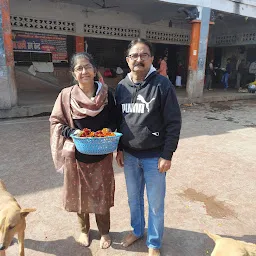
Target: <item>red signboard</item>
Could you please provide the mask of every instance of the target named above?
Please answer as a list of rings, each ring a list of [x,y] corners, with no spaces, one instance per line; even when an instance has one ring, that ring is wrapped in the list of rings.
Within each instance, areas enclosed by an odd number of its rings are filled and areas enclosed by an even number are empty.
[[[33,52],[48,52],[52,53],[52,60],[55,64],[56,63],[64,61],[68,62],[67,45],[67,37],[64,35],[57,35],[38,33],[31,32],[27,32],[13,31],[13,47],[14,51]]]

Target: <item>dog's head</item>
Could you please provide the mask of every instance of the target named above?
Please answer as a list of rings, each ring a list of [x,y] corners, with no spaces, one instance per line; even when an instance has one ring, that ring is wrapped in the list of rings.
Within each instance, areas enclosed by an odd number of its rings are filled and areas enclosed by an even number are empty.
[[[243,241],[232,239],[233,238],[222,237],[218,235],[213,234],[207,231],[204,232],[215,242],[216,245],[211,255],[212,256],[256,256],[256,245],[251,243],[247,243]]]
[[[10,245],[15,234],[20,232],[24,232],[26,225],[25,217],[31,212],[37,211],[34,208],[20,209],[16,207],[7,207],[9,208],[2,209],[0,212],[0,251],[2,250],[6,250]]]

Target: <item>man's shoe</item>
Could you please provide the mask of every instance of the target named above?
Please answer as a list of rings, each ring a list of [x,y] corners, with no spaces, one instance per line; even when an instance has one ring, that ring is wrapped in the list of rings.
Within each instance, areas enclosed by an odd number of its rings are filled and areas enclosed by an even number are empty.
[[[160,256],[161,254],[160,255],[160,250],[158,249],[149,248],[148,252],[149,252],[148,256]]]

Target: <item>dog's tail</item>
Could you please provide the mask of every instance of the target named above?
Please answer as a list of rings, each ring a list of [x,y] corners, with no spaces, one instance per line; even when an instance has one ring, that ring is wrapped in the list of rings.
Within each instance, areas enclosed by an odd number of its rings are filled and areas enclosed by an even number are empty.
[[[0,190],[6,190],[6,187],[3,181],[0,179]]]
[[[215,240],[221,239],[221,236],[214,234],[211,233],[207,231],[203,231],[215,242],[217,241]]]

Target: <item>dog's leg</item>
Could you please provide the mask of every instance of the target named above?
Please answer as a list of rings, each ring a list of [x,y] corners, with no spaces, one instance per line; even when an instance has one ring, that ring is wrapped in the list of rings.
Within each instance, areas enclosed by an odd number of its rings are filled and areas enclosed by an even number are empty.
[[[19,256],[23,256],[25,255],[24,250],[24,241],[25,233],[26,232],[22,231],[18,233],[18,237],[19,249]]]
[[[6,187],[3,181],[0,179],[0,189],[2,190],[6,190]]]

